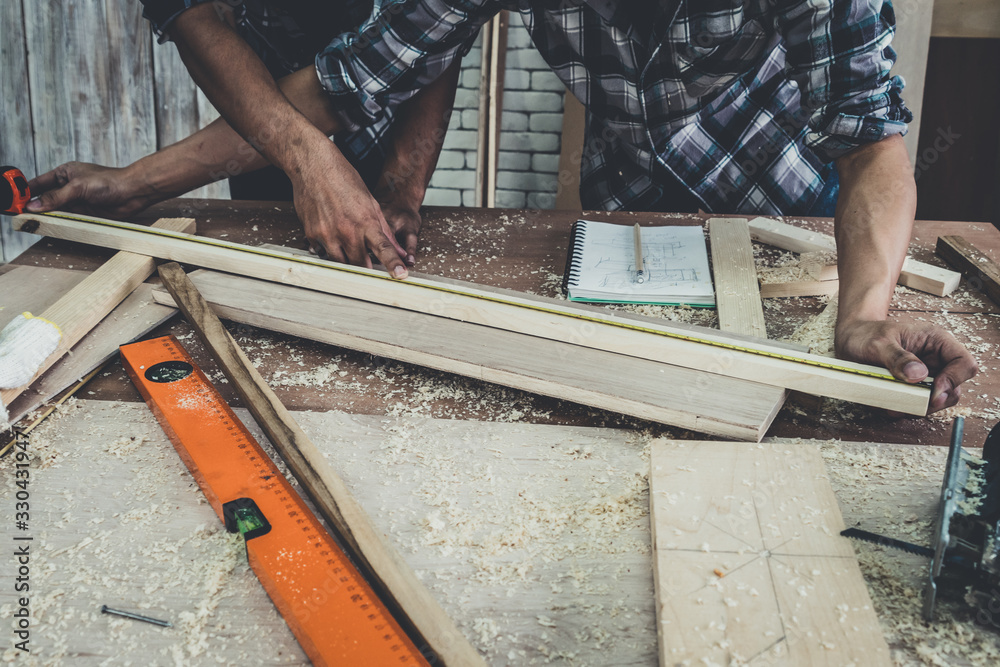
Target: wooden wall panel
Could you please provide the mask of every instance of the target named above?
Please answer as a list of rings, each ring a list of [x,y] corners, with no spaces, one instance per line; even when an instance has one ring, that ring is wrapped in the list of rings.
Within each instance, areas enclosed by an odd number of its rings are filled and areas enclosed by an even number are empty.
[[[925,80],[934,4],[935,0],[894,0],[893,5],[897,20],[896,34],[892,43],[898,57],[893,73],[902,76],[905,82],[903,97],[914,116],[904,140],[912,161],[917,154],[919,130],[921,122]]]
[[[22,0],[6,0],[0,3],[0,90],[5,91],[0,97],[0,155],[0,165],[16,165],[29,176],[35,173],[35,156],[32,136],[31,98],[29,92],[25,37],[22,8]],[[12,231],[9,217],[1,217],[0,222],[0,262],[11,260],[40,237]]]

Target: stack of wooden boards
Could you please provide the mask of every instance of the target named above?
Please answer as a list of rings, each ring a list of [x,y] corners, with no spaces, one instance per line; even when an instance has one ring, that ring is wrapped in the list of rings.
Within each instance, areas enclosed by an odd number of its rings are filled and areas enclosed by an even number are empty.
[[[779,408],[786,388],[916,414],[925,414],[930,388],[897,382],[883,369],[813,355],[759,338],[610,312],[561,301],[438,278],[412,276],[404,281],[392,280],[379,271],[341,265],[295,254],[82,216],[23,215],[14,224],[25,231],[169,259],[245,276],[196,277],[196,282],[223,316],[378,354],[727,438],[760,440]]]

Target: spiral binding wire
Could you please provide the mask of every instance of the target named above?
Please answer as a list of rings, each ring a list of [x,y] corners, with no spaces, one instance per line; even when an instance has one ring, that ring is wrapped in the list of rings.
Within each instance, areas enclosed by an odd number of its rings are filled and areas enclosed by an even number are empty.
[[[562,291],[564,295],[568,293],[569,286],[577,286],[581,276],[583,247],[586,234],[586,221],[575,221],[571,227],[569,247],[562,285]]]

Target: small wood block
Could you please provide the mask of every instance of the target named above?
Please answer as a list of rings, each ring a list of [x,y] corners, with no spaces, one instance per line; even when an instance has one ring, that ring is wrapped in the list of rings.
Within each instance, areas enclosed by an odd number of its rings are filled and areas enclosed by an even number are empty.
[[[650,486],[659,663],[662,667],[684,664],[841,665],[849,664],[890,665],[889,651],[849,540],[838,534],[845,527],[817,446],[776,443],[751,444],[658,440],[652,444]]]
[[[943,236],[938,238],[936,245],[936,254],[967,277],[969,284],[988,295],[995,303],[1000,304],[1000,266],[961,236]]]
[[[961,278],[961,273],[914,260],[908,257],[904,262],[898,281],[898,284],[938,296],[946,296],[952,293],[959,285]]]
[[[767,338],[767,334],[748,224],[740,218],[711,218],[708,222],[719,325],[721,330]]]
[[[839,280],[824,280],[822,281],[801,281],[782,283],[765,283],[760,286],[760,298],[766,298],[821,296],[832,295],[839,291]]]
[[[807,230],[780,221],[759,217],[748,222],[750,234],[753,240],[796,253],[821,252],[836,252],[836,241],[830,236],[822,233]]]

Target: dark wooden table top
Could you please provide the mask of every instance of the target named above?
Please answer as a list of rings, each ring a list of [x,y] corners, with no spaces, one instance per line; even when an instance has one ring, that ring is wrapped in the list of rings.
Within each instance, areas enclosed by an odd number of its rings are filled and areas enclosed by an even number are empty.
[[[234,325],[234,334],[289,408],[314,411],[337,410],[370,414],[408,413],[463,419],[516,420],[544,423],[638,428],[681,437],[698,437],[616,414],[241,325]],[[421,272],[556,297],[564,268],[570,224],[580,217],[632,224],[702,224],[708,215],[597,212],[452,208],[426,208],[417,268]],[[981,375],[966,385],[960,408],[967,408],[966,445],[980,447],[989,428],[1000,418],[1000,373],[997,358],[1000,347],[1000,308],[964,283],[954,295],[943,299],[899,287],[890,316],[901,321],[927,321],[945,326],[971,348],[981,363]],[[777,436],[946,445],[951,420],[927,418],[893,418],[880,410],[824,399],[793,395],[768,433]],[[254,245],[268,243],[305,248],[304,236],[290,203],[176,199],[156,206],[134,219],[145,224],[161,217],[189,216],[196,218],[200,235]],[[916,259],[942,265],[932,252],[938,235],[960,234],[1000,262],[1000,231],[986,223],[917,221],[910,253]],[[112,254],[111,250],[45,238],[13,263],[92,271]],[[770,338],[784,338],[825,306],[819,298],[767,300],[765,309]],[[134,401],[142,400],[116,361],[78,393],[81,398]],[[151,335],[177,335],[211,377],[223,377],[184,321],[177,317]],[[658,309],[703,324],[712,324],[713,310],[685,311]],[[832,234],[830,219],[796,219],[790,222]],[[219,389],[236,406],[240,401],[225,383]],[[759,247],[765,258],[776,259],[780,252]]]

